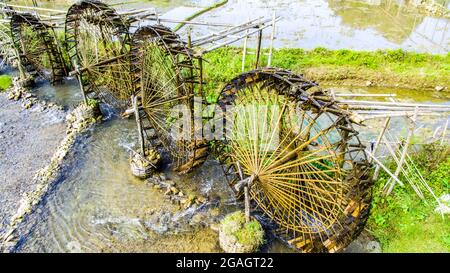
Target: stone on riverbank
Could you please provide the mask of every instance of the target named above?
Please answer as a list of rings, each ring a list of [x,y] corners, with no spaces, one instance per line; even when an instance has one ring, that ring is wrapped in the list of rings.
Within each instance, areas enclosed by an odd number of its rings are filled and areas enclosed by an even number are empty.
[[[145,179],[151,176],[157,170],[159,165],[161,161],[161,156],[156,150],[152,149],[147,149],[144,156],[134,151],[130,156],[130,165],[133,175],[142,179]]]

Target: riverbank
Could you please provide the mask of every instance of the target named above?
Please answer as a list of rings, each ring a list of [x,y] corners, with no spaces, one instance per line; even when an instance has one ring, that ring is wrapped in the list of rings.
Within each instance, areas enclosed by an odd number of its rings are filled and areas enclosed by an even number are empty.
[[[81,105],[68,114],[59,106],[36,98],[24,85],[20,80],[14,78],[13,83],[7,95],[1,94],[3,107],[0,112],[2,116],[2,125],[5,129],[6,135],[1,137],[0,148],[4,157],[0,165],[0,188],[0,201],[3,203],[0,210],[0,251],[7,252],[14,248],[21,236],[17,231],[18,227],[43,199],[61,174],[60,169],[67,154],[75,144],[81,133],[101,118],[98,104],[90,105]]]
[[[330,50],[322,48],[317,48],[313,50],[293,49],[285,49],[274,50],[273,59],[271,66],[288,69],[305,75],[308,79],[313,80],[322,85],[347,86],[367,86],[401,88],[417,90],[443,91],[448,93],[450,86],[450,53],[446,55],[436,55],[424,53],[415,53],[398,50],[359,51],[347,50]],[[211,82],[226,82],[242,72],[242,48],[226,47],[207,54],[204,58],[210,63],[206,63],[207,80]],[[246,63],[246,70],[252,69],[255,61],[254,55],[248,55]],[[262,56],[261,66],[267,65],[267,56]],[[213,90],[212,84],[207,85]]]
[[[8,93],[0,93],[0,198],[0,238],[7,228],[11,218],[17,210],[23,196],[34,190],[37,185],[37,181],[33,179],[36,172],[47,165],[50,161],[52,155],[56,150],[65,133],[65,124],[64,122],[65,112],[55,105],[42,103],[37,103],[29,104],[32,98],[31,94],[27,97],[21,98],[16,100],[8,98]]]
[[[435,211],[437,205],[435,200],[428,194],[425,201],[420,199],[408,184],[404,188],[397,186],[389,197],[381,197],[381,191],[389,177],[386,173],[382,173],[374,188],[374,198],[370,217],[367,224],[366,229],[381,242],[382,252],[395,253],[408,253],[412,252],[423,253],[433,253],[450,252],[450,214],[442,216]],[[450,146],[425,145],[421,150],[411,155],[418,168],[429,185],[433,190],[437,197],[450,194]]]

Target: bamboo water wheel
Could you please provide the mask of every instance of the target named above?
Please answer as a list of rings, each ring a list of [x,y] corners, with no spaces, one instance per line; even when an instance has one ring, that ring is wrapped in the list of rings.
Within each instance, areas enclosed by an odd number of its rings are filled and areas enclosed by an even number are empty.
[[[114,9],[99,1],[93,0],[83,0],[72,5],[69,9],[66,17],[65,32],[67,51],[74,67],[77,72],[83,91],[87,98],[99,97],[103,101],[118,108],[125,109],[130,105],[130,98],[132,94],[132,82],[128,55],[129,49],[130,36],[128,32],[128,23]]]
[[[27,13],[13,13],[10,20],[10,26],[12,37],[12,41],[18,53],[21,64],[31,76],[39,76],[52,81],[52,83],[62,82],[63,77],[67,75],[66,67],[56,39],[56,35],[53,28],[49,25],[40,21],[37,16]]]
[[[131,49],[132,61],[132,70],[134,77],[134,92],[140,100],[140,108],[139,113],[142,131],[154,129],[165,151],[169,154],[172,161],[173,168],[180,173],[186,173],[199,166],[206,160],[208,148],[206,141],[202,140],[201,131],[199,137],[196,137],[194,126],[195,121],[194,114],[194,99],[199,81],[200,72],[192,51],[171,29],[161,25],[145,26],[138,29],[133,36]]]
[[[224,113],[227,136],[227,140],[217,148],[219,159],[224,163],[227,177],[231,186],[238,196],[242,196],[242,186],[248,187],[249,198],[254,206],[264,212],[277,226],[276,234],[299,250],[307,252],[334,252],[343,249],[360,233],[367,219],[370,208],[372,183],[369,174],[369,164],[357,132],[352,128],[352,115],[341,109],[332,102],[315,99],[314,96],[328,96],[316,84],[288,71],[272,69],[259,69],[239,76],[226,85],[219,97],[219,103]]]

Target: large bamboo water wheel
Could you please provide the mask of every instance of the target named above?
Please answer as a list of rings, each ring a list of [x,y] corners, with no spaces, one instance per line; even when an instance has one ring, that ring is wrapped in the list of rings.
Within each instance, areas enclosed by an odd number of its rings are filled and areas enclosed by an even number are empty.
[[[66,67],[56,39],[56,34],[51,26],[42,22],[34,15],[27,13],[13,13],[10,20],[10,25],[12,36],[12,40],[15,47],[18,52],[21,64],[31,76],[41,76],[52,81],[52,83],[61,82],[67,73]]]
[[[196,122],[194,112],[194,98],[199,80],[199,70],[192,52],[180,38],[167,27],[160,25],[142,27],[135,32],[132,39],[132,69],[135,79],[134,93],[140,98],[140,113],[141,127],[143,131],[154,129],[164,149],[170,156],[174,169],[181,173],[186,173],[199,166],[205,161],[208,154],[207,142],[202,140],[201,127],[197,138],[193,127]]]
[[[364,152],[364,148],[352,126],[353,116],[340,108],[333,102],[318,100],[315,96],[328,96],[316,84],[288,71],[272,69],[260,69],[240,75],[229,83],[220,94],[219,103],[224,112],[228,110],[224,116],[227,134],[227,139],[218,149],[219,158],[226,166],[226,173],[232,188],[242,197],[242,188],[247,187],[252,204],[266,214],[277,226],[276,234],[301,251],[310,252],[335,252],[343,249],[360,233],[368,216],[371,199],[371,180],[369,176],[369,164]]]
[[[128,32],[128,23],[114,9],[99,1],[93,0],[83,0],[72,5],[69,9],[66,18],[65,30],[67,49],[70,58],[76,70],[83,89],[84,94],[89,98],[94,97],[98,97],[103,101],[116,107],[124,109],[130,105],[130,98],[132,94],[132,82],[128,57],[129,49],[130,36]]]

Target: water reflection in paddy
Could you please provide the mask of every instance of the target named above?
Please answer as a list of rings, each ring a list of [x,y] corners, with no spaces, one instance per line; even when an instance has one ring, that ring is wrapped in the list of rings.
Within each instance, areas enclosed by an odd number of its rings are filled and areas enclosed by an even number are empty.
[[[345,48],[359,50],[368,50],[401,48],[409,50],[437,53],[445,53],[449,52],[450,42],[449,19],[432,17],[412,12],[406,12],[404,8],[399,8],[398,3],[404,3],[400,0],[361,0],[357,1],[335,0],[229,0],[227,4],[203,15],[196,19],[212,22],[236,24],[260,16],[272,16],[274,11],[284,19],[277,24],[276,47],[296,47],[307,48],[324,47],[332,49]],[[217,2],[213,0],[192,0],[146,1],[138,0],[126,5],[127,9],[132,8],[155,7],[163,13],[168,13],[165,17],[175,19],[183,19],[203,8]],[[73,1],[41,2],[44,7],[62,8],[66,9]],[[219,29],[207,27],[196,27],[193,35],[197,37]],[[16,0],[15,3],[26,3],[31,1]],[[112,0],[107,3],[120,3],[124,1]],[[266,31],[266,46],[270,31]],[[116,6],[117,9],[126,9],[122,6]]]

